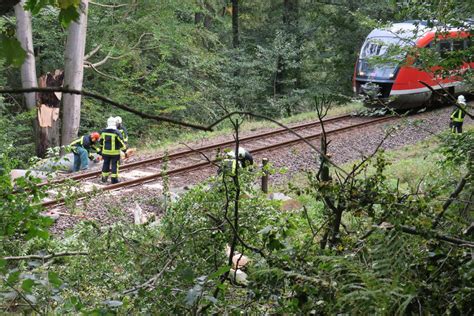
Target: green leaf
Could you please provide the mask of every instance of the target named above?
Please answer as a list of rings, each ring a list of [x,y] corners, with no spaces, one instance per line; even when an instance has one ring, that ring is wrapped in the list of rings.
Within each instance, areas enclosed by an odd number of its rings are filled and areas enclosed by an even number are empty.
[[[59,275],[55,272],[52,271],[48,272],[48,279],[51,284],[55,287],[58,288],[60,285],[61,287],[62,282],[59,277]]]
[[[31,279],[25,279],[22,283],[21,287],[25,292],[30,293],[31,293],[31,290],[34,284],[34,281]]]
[[[214,279],[227,272],[230,270],[230,266],[223,266],[218,269],[218,270],[214,272],[210,275],[209,275],[208,279]]]
[[[78,20],[80,16],[77,8],[72,5],[68,7],[61,10],[58,18],[61,24],[65,28],[69,26],[71,22],[76,21]]]
[[[22,48],[20,44],[16,38],[12,38],[5,36],[3,33],[0,37],[0,58],[5,58],[7,65],[12,65],[18,67],[22,65],[24,60],[26,57],[26,52]]]
[[[65,9],[71,7],[71,6],[78,7],[80,4],[80,0],[59,0],[58,3],[58,4],[61,9]]]
[[[189,282],[193,281],[194,277],[195,277],[194,272],[190,267],[186,267],[182,272],[181,275],[183,279],[184,280]]]
[[[20,273],[20,271],[15,271],[11,273],[10,273],[7,279],[7,282],[11,284],[12,284],[16,283],[19,279]]]

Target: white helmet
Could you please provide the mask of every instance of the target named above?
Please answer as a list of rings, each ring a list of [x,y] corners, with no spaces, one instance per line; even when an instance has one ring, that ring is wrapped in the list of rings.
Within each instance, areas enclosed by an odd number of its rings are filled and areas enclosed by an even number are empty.
[[[245,148],[241,147],[239,147],[239,152],[238,157],[239,159],[243,159],[244,158],[247,151]],[[235,152],[232,150],[227,153],[227,156],[230,158],[235,158]]]
[[[112,117],[109,117],[107,120],[107,129],[116,129],[117,127],[116,118]]]
[[[459,95],[457,101],[459,103],[464,105],[466,104],[466,100],[464,96],[463,95]]]
[[[241,147],[239,147],[239,150],[238,155],[240,159],[243,159],[245,156],[247,152],[247,150],[245,148]]]
[[[117,125],[118,125],[122,123],[122,118],[119,116],[115,117],[115,118]]]

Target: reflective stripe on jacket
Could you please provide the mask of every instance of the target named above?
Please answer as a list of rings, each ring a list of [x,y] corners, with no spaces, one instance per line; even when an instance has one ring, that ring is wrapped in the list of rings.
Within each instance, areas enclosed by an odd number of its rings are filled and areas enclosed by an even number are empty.
[[[221,166],[221,170],[224,175],[227,176],[232,176],[232,177],[236,175],[236,170],[237,166],[236,161],[235,159],[224,159],[222,162]]]
[[[128,141],[128,133],[126,127],[124,125],[120,125],[120,128],[119,126],[118,130],[120,133],[124,142],[127,143]]]
[[[125,144],[119,131],[115,129],[106,129],[101,132],[101,150],[103,155],[120,155],[120,151],[126,149]]]
[[[452,112],[451,116],[451,120],[454,122],[463,122],[464,116],[465,118],[466,113],[463,106],[460,107],[462,108],[457,108]]]
[[[72,152],[77,154],[78,153],[76,147],[80,146],[87,150],[89,154],[89,158],[93,155],[90,153],[91,149],[95,150],[98,154],[102,150],[97,145],[96,143],[92,141],[90,135],[85,135],[74,141],[69,145],[71,149]]]

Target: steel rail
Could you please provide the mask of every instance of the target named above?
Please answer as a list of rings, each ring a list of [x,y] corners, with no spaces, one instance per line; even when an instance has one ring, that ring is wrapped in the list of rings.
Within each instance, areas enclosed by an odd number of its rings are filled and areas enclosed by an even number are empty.
[[[103,192],[117,190],[126,187],[131,187],[158,179],[163,176],[163,172],[159,172],[147,176],[110,185],[100,188],[96,188],[95,192],[99,191]],[[377,118],[372,120],[359,123],[332,130],[326,131],[326,135],[340,133],[352,129],[396,119],[396,117],[390,117]],[[202,168],[216,162],[216,159],[211,161],[206,161],[183,167],[166,171],[166,175],[173,175]],[[294,139],[275,144],[254,149],[252,149],[252,153],[267,151],[280,147],[285,147],[303,141],[299,138]],[[41,203],[42,207],[49,207],[62,204],[67,200],[64,198],[48,201]],[[90,191],[86,192],[82,192],[76,196],[76,201],[81,200],[87,195],[91,193]],[[309,140],[320,137],[322,132],[321,132],[308,136],[302,138]]]
[[[196,154],[195,150],[184,150],[174,153],[168,154],[167,156],[163,155],[122,165],[120,167],[121,171],[135,168],[161,162],[166,157],[171,160],[183,157],[192,154]],[[65,178],[50,181],[46,181],[38,184],[37,187],[62,183],[68,180],[79,180],[92,178],[101,174],[101,171],[91,171],[85,173],[69,176]],[[264,133],[252,135],[240,138],[240,142],[244,142],[278,134],[286,132],[288,131],[283,128],[282,128]],[[213,144],[198,148],[196,150],[203,151],[205,150],[221,148],[232,144],[236,141],[231,140],[215,144]],[[352,115],[340,115],[342,116],[337,116],[323,120],[323,124],[346,119]],[[313,126],[317,126],[321,123],[320,122],[311,122],[298,125],[290,128],[296,130]]]

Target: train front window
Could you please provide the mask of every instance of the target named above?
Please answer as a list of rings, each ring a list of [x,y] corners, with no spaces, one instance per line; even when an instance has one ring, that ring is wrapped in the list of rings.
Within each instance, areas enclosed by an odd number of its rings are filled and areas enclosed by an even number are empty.
[[[394,57],[398,59],[402,58],[401,49],[405,44],[400,38],[394,37],[375,37],[368,40],[362,48],[360,58],[363,59],[374,57]]]
[[[368,39],[362,48],[358,65],[357,75],[360,77],[367,77],[375,79],[393,80],[396,74],[400,61],[402,61],[406,55],[404,51],[404,47],[406,44],[403,40],[397,37],[375,37]]]
[[[451,49],[451,41],[442,41],[440,42],[439,43],[439,50],[441,58],[447,58]]]

